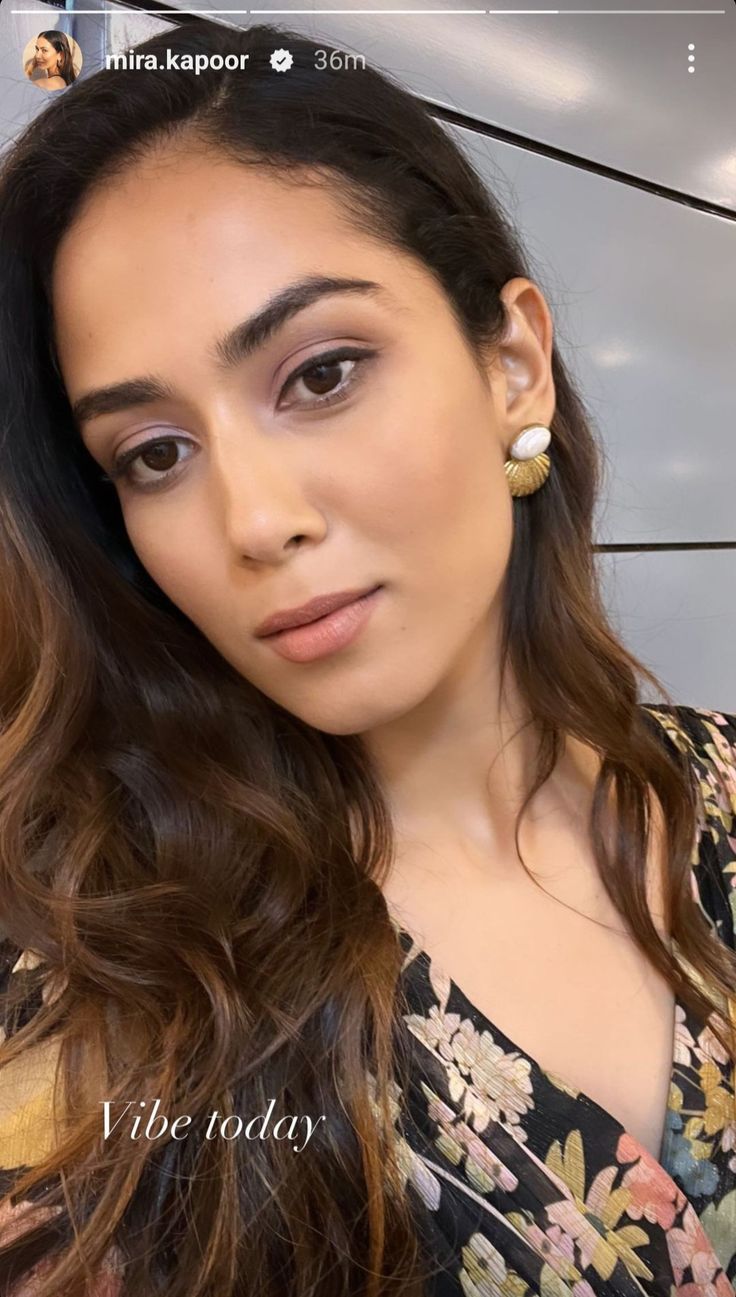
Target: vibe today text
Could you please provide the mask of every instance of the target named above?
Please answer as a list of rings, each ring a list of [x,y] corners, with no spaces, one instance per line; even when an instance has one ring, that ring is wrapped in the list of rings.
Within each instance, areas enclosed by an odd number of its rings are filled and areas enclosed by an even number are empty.
[[[293,1152],[300,1152],[306,1147],[320,1122],[327,1120],[324,1114],[315,1119],[305,1114],[299,1116],[291,1114],[278,1118],[270,1130],[269,1126],[275,1102],[272,1097],[265,1113],[256,1114],[246,1121],[236,1113],[222,1117],[217,1109],[213,1109],[204,1119],[205,1125],[204,1135],[206,1139],[221,1138],[231,1140],[242,1136],[247,1139],[260,1139],[271,1138],[295,1141],[302,1124],[307,1133],[301,1145],[293,1144]],[[111,1109],[115,1107],[114,1101],[100,1101],[104,1111],[104,1139],[108,1138],[116,1129],[128,1127],[128,1137],[135,1140],[144,1139],[152,1141],[168,1136],[179,1141],[188,1137],[193,1119],[189,1114],[180,1114],[171,1120],[159,1110],[161,1100],[157,1097],[149,1111],[130,1113],[133,1108],[148,1109],[148,1101],[127,1101],[122,1111],[113,1122]]]

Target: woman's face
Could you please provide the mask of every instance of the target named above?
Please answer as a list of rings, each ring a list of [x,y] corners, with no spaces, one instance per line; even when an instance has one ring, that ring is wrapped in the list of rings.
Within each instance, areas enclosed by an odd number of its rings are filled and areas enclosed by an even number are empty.
[[[512,534],[512,504],[503,468],[511,441],[526,423],[549,422],[554,411],[549,313],[538,289],[527,280],[511,280],[504,290],[512,321],[498,360],[480,369],[462,337],[443,292],[422,264],[352,229],[328,188],[283,182],[272,174],[190,151],[138,165],[92,196],[60,246],[52,277],[57,348],[64,381],[75,414],[86,448],[107,474],[121,454],[157,441],[115,481],[130,542],[152,578],[230,664],[267,696],[318,729],[334,733],[363,733],[418,706],[457,669],[472,644],[491,661]],[[324,594],[376,588],[356,637],[326,643],[296,643],[289,658],[255,631],[263,619]],[[231,332],[298,281],[315,276],[371,282],[375,288],[319,294],[305,310],[281,310],[248,331]],[[323,352],[349,353],[313,368]]]
[[[44,69],[55,68],[58,61],[59,56],[53,46],[44,38],[39,38],[35,45],[35,60],[38,65]]]

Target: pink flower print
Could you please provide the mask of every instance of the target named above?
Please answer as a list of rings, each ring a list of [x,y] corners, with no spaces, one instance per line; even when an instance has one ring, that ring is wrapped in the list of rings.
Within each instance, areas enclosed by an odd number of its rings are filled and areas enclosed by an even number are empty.
[[[466,1173],[473,1186],[482,1193],[488,1192],[498,1185],[507,1192],[514,1192],[518,1187],[518,1179],[499,1159],[493,1152],[465,1123],[461,1122],[454,1127],[454,1132],[467,1152],[466,1161]]]
[[[632,1275],[643,1278],[651,1278],[652,1274],[645,1261],[634,1250],[645,1246],[650,1242],[649,1235],[636,1224],[620,1224],[630,1196],[623,1185],[612,1191],[612,1184],[618,1173],[618,1167],[614,1164],[602,1169],[596,1176],[583,1203],[579,1192],[574,1199],[549,1204],[546,1209],[548,1219],[562,1226],[575,1240],[579,1248],[582,1268],[587,1269],[590,1265],[603,1279],[610,1279],[619,1257]]]
[[[509,1218],[522,1229],[526,1238],[560,1278],[567,1282],[572,1281],[579,1273],[575,1260],[575,1251],[574,1240],[556,1225],[544,1230],[535,1223],[528,1223],[519,1214],[515,1213]]]
[[[574,1258],[574,1240],[559,1227],[561,1226],[554,1224],[546,1230],[546,1236],[552,1241],[559,1252],[565,1255],[572,1261]]]
[[[617,1160],[622,1164],[632,1163],[623,1176],[622,1185],[631,1195],[626,1209],[627,1215],[633,1219],[643,1219],[669,1230],[685,1202],[684,1196],[657,1161],[649,1155],[648,1150],[641,1145],[628,1133],[623,1133],[619,1139],[616,1151]]]
[[[574,1284],[572,1290],[573,1297],[595,1297],[595,1291],[587,1280],[583,1279]]]
[[[515,1051],[506,1052],[495,1042],[490,1032],[482,1031],[477,1054],[472,1067],[472,1079],[475,1086],[482,1094],[496,1114],[503,1111],[509,1124],[518,1124],[520,1118],[533,1106],[530,1061]]]
[[[733,795],[734,805],[736,807],[736,780],[733,775],[736,767],[736,750],[728,741],[723,733],[716,727],[706,723],[706,727],[711,737],[711,743],[704,744],[704,751],[713,761],[716,768],[723,778],[726,787],[730,789]]]
[[[505,1052],[494,1040],[489,1031],[478,1032],[470,1019],[460,1019],[459,1014],[441,1014],[434,1005],[427,1016],[413,1015],[405,1018],[412,1032],[432,1048],[446,1064],[449,1094],[453,1103],[462,1107],[464,1117],[473,1122],[476,1131],[484,1131],[490,1122],[504,1120],[509,1126],[518,1128],[521,1141],[526,1135],[520,1124],[522,1116],[533,1106],[529,1060],[519,1055],[518,1051]]]
[[[698,1037],[696,1048],[696,1056],[701,1063],[706,1064],[712,1060],[721,1064],[729,1064],[729,1056],[713,1032],[709,1024],[715,1015],[711,1015]],[[708,1072],[704,1067],[701,1071],[701,1081],[711,1089],[722,1081],[722,1076],[715,1068]],[[721,1017],[721,1021],[725,1023],[725,1019]]]
[[[680,1227],[671,1229],[667,1232],[666,1237],[670,1258],[677,1286],[681,1284],[685,1269],[690,1266],[695,1285],[710,1285],[720,1267],[720,1263],[692,1205],[688,1203]]]
[[[428,1114],[431,1120],[439,1124],[450,1124],[455,1116],[453,1109],[443,1102],[439,1096],[423,1081],[421,1081],[421,1088],[427,1101],[427,1108]]]
[[[691,1282],[672,1288],[673,1297],[683,1297],[686,1293],[691,1297],[733,1297],[734,1289],[725,1272],[721,1269],[714,1281],[706,1284],[700,1284]]]
[[[546,1211],[548,1219],[559,1226],[578,1246],[580,1253],[580,1265],[583,1270],[591,1266],[600,1277],[609,1280],[615,1268],[618,1258],[617,1250],[612,1245],[607,1232],[604,1237],[596,1226],[581,1209],[580,1204],[573,1200],[563,1199],[547,1206]],[[639,1269],[638,1265],[635,1273],[651,1277],[648,1268]],[[646,1241],[643,1235],[641,1242]]]
[[[432,1005],[427,1015],[419,1014],[404,1015],[404,1020],[413,1034],[445,1060],[452,1060],[453,1052],[450,1041],[460,1025],[461,1019],[459,1013],[444,1014],[436,1005]]]
[[[705,1297],[733,1297],[734,1289],[724,1270],[720,1269],[715,1282],[710,1285]]]
[[[685,1012],[682,1005],[676,1004],[674,1035],[674,1063],[686,1067],[691,1065],[691,1053],[695,1048],[695,1040],[687,1024]]]
[[[436,1141],[442,1152],[457,1165],[465,1154],[466,1161],[465,1168],[468,1179],[475,1189],[482,1193],[488,1193],[499,1184],[506,1192],[513,1192],[518,1186],[518,1179],[499,1159],[496,1155],[464,1121],[456,1119],[456,1114],[422,1081],[422,1088],[428,1103],[428,1116],[440,1127]]]
[[[724,764],[719,761],[711,752],[713,762],[721,777],[719,779],[710,769],[706,771],[705,780],[701,779],[701,785],[706,806],[714,821],[713,832],[715,828],[715,821],[717,817],[725,832],[731,829],[736,797],[732,775]]]

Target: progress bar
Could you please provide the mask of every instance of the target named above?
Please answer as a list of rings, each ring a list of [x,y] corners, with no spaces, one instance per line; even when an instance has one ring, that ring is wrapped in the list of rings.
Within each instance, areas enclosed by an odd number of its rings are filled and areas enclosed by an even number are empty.
[[[186,9],[173,7],[169,12],[185,15],[219,15],[276,14],[280,15],[299,14],[356,16],[363,15],[494,15],[552,15],[556,16],[577,15],[685,15],[694,16],[724,14],[726,9],[654,9],[650,10],[636,9],[496,9],[487,10],[479,9],[325,9],[304,8],[274,9]],[[70,14],[123,14],[129,17],[131,10],[123,8],[107,9],[102,8],[84,9],[74,7],[64,11]],[[41,9],[11,9],[10,13],[43,15],[48,13],[48,7]],[[162,9],[143,9],[136,6],[134,12],[161,16]]]

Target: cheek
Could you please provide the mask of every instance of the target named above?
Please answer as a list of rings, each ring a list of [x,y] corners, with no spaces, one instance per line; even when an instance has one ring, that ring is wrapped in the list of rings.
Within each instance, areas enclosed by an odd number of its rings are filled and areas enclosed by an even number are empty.
[[[165,518],[155,504],[144,500],[139,512],[134,504],[128,504],[125,513],[125,524],[128,538],[140,562],[157,585],[179,608],[195,622],[207,612],[219,587],[212,574],[225,571],[226,561],[223,555],[217,558],[213,549],[214,539],[200,521],[179,508]],[[192,545],[192,536],[197,536],[197,545]]]
[[[360,498],[366,533],[395,548],[397,555],[408,551],[431,566],[425,568],[428,581],[443,571],[452,576],[470,575],[475,568],[488,571],[489,563],[507,555],[511,537],[512,509],[498,439],[486,408],[472,402],[466,406],[406,411],[394,426],[401,429],[401,435],[372,438],[371,452],[362,468]]]

